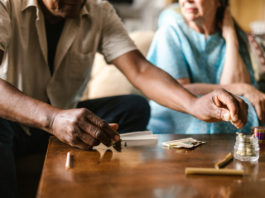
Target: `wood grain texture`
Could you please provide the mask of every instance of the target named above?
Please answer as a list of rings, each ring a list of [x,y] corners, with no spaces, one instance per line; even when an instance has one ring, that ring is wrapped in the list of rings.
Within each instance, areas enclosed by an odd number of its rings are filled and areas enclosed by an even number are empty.
[[[72,148],[60,142],[54,136],[50,140],[42,175],[38,191],[37,198],[83,198],[87,197],[92,198],[101,198],[106,197],[110,198],[135,197],[143,198],[192,197],[238,197],[242,198],[247,197],[264,197],[265,175],[265,158],[264,149],[261,150],[259,162],[255,164],[244,163],[234,160],[225,168],[231,168],[242,169],[249,174],[243,177],[223,176],[209,176],[195,175],[185,176],[185,167],[198,167],[213,168],[216,162],[225,157],[227,153],[232,151],[235,139],[235,135],[195,135],[191,137],[207,142],[207,143],[198,147],[193,150],[181,150],[167,149],[162,147],[162,142],[182,138],[189,137],[185,135],[159,135],[159,142],[155,145],[128,147],[124,148],[122,152],[117,152],[112,149],[108,150],[104,147],[99,147],[94,151],[84,151]],[[73,168],[69,170],[65,170],[65,165],[66,155],[69,150],[73,156]]]

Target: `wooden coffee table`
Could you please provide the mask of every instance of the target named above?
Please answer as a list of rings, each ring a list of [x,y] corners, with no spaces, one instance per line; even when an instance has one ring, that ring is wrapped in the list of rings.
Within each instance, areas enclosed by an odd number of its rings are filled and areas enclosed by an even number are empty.
[[[195,197],[238,197],[242,198],[247,197],[265,197],[265,154],[264,149],[261,150],[259,162],[254,164],[245,163],[235,160],[229,164],[227,168],[234,168],[243,169],[249,174],[243,177],[227,176],[186,176],[184,172],[185,167],[213,167],[216,162],[225,157],[227,153],[233,151],[235,135],[159,135],[158,143],[154,145],[150,145],[133,147],[125,147],[120,153],[112,149],[108,150],[104,147],[100,147],[93,151],[84,151],[72,148],[67,145],[62,143],[54,137],[50,138],[49,145],[39,186],[37,198],[101,198],[107,197],[120,198],[126,197],[127,198],[147,198],[152,197],[156,198]],[[186,137],[192,137],[208,142],[192,150],[182,150],[166,149],[161,146],[162,142],[170,140],[183,138]],[[69,150],[74,157],[73,168],[69,170],[65,170],[65,165],[66,155]]]

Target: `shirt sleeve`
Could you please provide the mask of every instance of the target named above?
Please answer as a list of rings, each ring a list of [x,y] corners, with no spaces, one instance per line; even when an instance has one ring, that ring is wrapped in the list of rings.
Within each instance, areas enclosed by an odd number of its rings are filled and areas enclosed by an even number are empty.
[[[158,27],[159,29],[162,25],[169,24],[174,24],[178,23],[179,18],[181,11],[179,4],[180,3],[174,3],[169,6],[169,7],[162,11],[160,15],[159,14],[158,23]]]
[[[131,40],[120,19],[113,8],[108,2],[104,2],[102,7],[103,11],[103,20],[102,35],[99,48],[99,52],[103,54],[105,58],[105,59],[108,63],[115,59],[116,58],[130,51],[137,49],[133,41]]]
[[[11,27],[10,12],[9,1],[4,0],[0,0],[0,50],[5,51],[6,51],[9,41],[9,40],[11,36]]]
[[[183,54],[183,52],[181,49],[181,44],[176,28],[169,24],[170,25],[165,25],[160,28],[156,33],[153,40],[147,56],[147,58],[151,63],[165,71],[169,73],[174,79],[185,78],[189,78],[187,63]]]

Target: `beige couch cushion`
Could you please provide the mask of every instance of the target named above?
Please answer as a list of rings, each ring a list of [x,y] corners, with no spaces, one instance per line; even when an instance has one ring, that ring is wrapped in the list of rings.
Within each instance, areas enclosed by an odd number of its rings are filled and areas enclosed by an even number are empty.
[[[140,92],[134,88],[131,84],[126,78],[114,65],[110,65],[106,63],[102,55],[97,53],[96,55],[92,70],[91,77],[86,90],[82,99],[90,99],[103,97],[110,96],[126,94],[140,94]],[[145,32],[136,32],[129,34],[134,42],[143,55],[146,56],[152,40],[154,32],[143,31]]]

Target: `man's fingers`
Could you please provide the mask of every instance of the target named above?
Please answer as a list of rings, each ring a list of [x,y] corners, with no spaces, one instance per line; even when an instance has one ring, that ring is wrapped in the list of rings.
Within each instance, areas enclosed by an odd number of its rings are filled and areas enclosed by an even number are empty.
[[[84,121],[81,125],[80,123],[80,128],[85,132],[94,138],[97,139],[103,143],[103,144],[107,146],[111,146],[111,141],[110,136],[109,138],[105,132],[104,134],[104,131],[100,128],[88,122]]]
[[[255,104],[254,106],[259,119],[260,120],[262,120],[262,104],[258,103],[260,104]]]
[[[262,106],[261,115],[261,122],[264,123],[265,119],[265,114],[264,116],[265,110],[265,102],[263,101],[262,100],[262,104],[261,108]],[[263,112],[263,113],[262,114],[262,112]]]
[[[119,136],[117,132],[116,132],[104,121],[87,109],[85,108],[78,108],[80,109],[62,110],[57,112],[50,130],[58,139],[74,147],[87,150],[93,148],[91,147],[97,145],[101,142],[107,146],[111,146],[112,142],[113,142],[112,137]],[[117,131],[118,126],[116,123],[111,126]]]
[[[222,107],[222,104],[216,95],[215,97],[214,95],[213,100],[214,104],[218,107]]]
[[[109,135],[111,138],[111,139],[115,141],[115,142],[120,141],[120,137],[119,133],[115,131],[107,124],[108,125],[104,125],[103,128],[103,130],[106,131],[107,135],[108,133]]]
[[[220,100],[219,100],[217,96],[215,96],[213,100],[215,105],[217,106],[217,111],[218,111],[220,112],[216,115],[219,115],[219,119],[223,120],[224,121],[232,121],[232,119],[231,114],[229,110],[226,106],[227,105],[222,104]]]
[[[227,121],[229,121],[238,128],[243,128],[243,127],[247,121],[247,118],[248,106],[244,101],[244,100],[236,96],[235,96],[228,92],[224,90],[220,91],[222,92],[216,92],[217,94],[213,97],[213,101],[217,109],[218,107],[219,109],[219,116],[222,120]]]
[[[109,123],[109,125],[112,129],[113,130],[116,132],[118,131],[119,125],[116,123]]]
[[[220,116],[223,121],[231,121],[231,118],[230,113],[227,109],[221,108],[220,111]]]
[[[100,128],[106,135],[107,136],[113,140],[115,141],[119,141],[120,139],[119,133],[113,130],[109,125],[109,124],[97,116],[92,113],[88,114],[87,113],[86,119],[94,125]]]
[[[229,110],[231,117],[232,121],[234,122],[238,121],[238,114],[240,107],[239,102],[235,97],[237,96],[232,96],[231,94],[226,91],[223,92],[217,96],[217,99]]]
[[[238,128],[240,129],[243,128],[247,121],[248,117],[248,106],[241,98],[237,98],[239,105],[238,119],[236,121],[232,121],[232,124]]]
[[[260,113],[259,114],[260,120],[263,120],[264,114],[263,116],[264,108],[264,102],[262,101],[260,101],[260,106],[259,104],[260,108]]]
[[[90,135],[85,132],[84,132],[80,130],[78,134],[79,138],[86,144],[92,146],[96,146],[100,144],[100,141],[99,140],[94,138]]]
[[[239,97],[240,101],[240,112],[239,114],[241,122],[242,120],[242,125],[244,125],[239,127],[243,128],[243,126],[247,123],[248,117],[248,104],[244,102],[244,100],[240,98]]]

